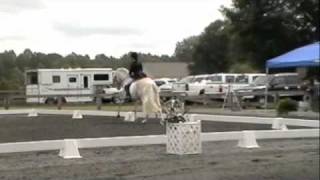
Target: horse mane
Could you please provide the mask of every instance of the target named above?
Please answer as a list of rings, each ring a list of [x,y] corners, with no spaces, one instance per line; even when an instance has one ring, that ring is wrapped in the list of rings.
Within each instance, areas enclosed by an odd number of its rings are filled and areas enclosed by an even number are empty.
[[[124,73],[129,74],[129,70],[127,68],[121,67],[122,68],[117,68],[115,72],[117,72],[122,73],[120,72]]]

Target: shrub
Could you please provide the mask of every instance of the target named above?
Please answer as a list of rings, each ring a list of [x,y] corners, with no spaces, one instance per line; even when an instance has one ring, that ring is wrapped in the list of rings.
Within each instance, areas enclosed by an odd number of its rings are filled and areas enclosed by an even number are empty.
[[[295,101],[291,99],[287,99],[289,98],[280,100],[277,106],[277,111],[278,115],[289,115],[287,114],[291,111],[296,111],[298,107],[298,103]]]

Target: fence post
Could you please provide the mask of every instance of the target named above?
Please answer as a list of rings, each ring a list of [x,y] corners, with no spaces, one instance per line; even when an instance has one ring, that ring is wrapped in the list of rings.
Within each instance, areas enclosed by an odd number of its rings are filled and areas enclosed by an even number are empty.
[[[57,109],[60,110],[62,109],[62,97],[60,96],[58,96],[57,101]]]
[[[10,107],[10,99],[9,95],[7,96],[5,96],[4,99],[4,107],[7,111]]]
[[[96,96],[96,100],[97,110],[101,110],[102,99],[100,95],[98,93]]]
[[[275,93],[274,98],[274,102],[272,103],[276,106],[277,105],[280,98],[279,97],[279,93]]]

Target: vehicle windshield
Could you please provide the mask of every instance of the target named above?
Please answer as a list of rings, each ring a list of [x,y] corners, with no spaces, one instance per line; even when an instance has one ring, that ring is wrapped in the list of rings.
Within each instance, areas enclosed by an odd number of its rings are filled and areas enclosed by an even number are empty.
[[[246,84],[249,82],[249,77],[245,75],[240,75],[242,76],[237,76],[235,80],[235,83]]]
[[[271,81],[273,77],[274,76],[259,76],[261,77],[257,77],[253,82],[252,85],[257,86],[261,85],[265,85]]]
[[[210,82],[214,82],[212,83],[217,82],[221,82],[222,80],[222,76],[217,75],[215,76],[211,76],[206,79]]]
[[[199,83],[203,80],[206,78],[204,77],[196,77],[198,78],[194,78],[189,82],[194,82],[192,83],[196,82],[200,82]]]
[[[179,83],[188,83],[192,81],[193,79],[193,77],[184,77],[186,78],[181,78],[183,79],[179,80]]]
[[[158,87],[166,83],[163,81],[155,81],[155,82]]]

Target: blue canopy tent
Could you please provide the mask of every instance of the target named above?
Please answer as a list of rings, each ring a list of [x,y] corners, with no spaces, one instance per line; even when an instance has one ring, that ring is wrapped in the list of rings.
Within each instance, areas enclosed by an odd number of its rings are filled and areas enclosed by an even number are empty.
[[[269,69],[274,68],[280,68],[301,67],[319,67],[320,63],[319,64],[320,58],[320,43],[316,42],[293,50],[274,58],[267,61],[266,66],[266,71],[267,75],[269,73]],[[265,108],[267,108],[267,100],[268,88],[265,88]],[[268,86],[268,84],[265,85]]]
[[[273,68],[277,68],[298,67],[310,67],[319,66],[320,54],[320,42],[315,42],[317,43],[310,44],[293,50],[289,52],[274,58],[267,61],[266,66],[267,69]]]

